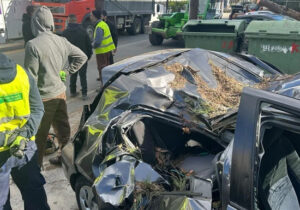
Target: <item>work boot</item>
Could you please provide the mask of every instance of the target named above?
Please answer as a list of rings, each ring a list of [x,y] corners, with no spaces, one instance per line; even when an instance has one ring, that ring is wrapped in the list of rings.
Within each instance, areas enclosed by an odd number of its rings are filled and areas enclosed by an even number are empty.
[[[82,99],[83,101],[87,101],[88,100],[88,96],[86,95],[82,95]]]
[[[55,157],[54,157],[50,159],[49,158],[49,162],[53,165],[61,165],[62,163],[61,156],[57,156]]]

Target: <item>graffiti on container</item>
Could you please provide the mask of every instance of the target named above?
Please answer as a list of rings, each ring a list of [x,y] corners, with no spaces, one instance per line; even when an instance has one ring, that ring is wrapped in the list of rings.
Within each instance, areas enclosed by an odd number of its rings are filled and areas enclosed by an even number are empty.
[[[228,42],[226,41],[225,40],[222,44],[222,48],[225,49],[232,49],[234,45],[234,41],[232,40]]]
[[[294,53],[300,53],[300,45],[294,43],[290,46],[278,45],[262,44],[261,47],[261,51],[263,52],[280,53],[288,54],[289,53],[293,54]]]

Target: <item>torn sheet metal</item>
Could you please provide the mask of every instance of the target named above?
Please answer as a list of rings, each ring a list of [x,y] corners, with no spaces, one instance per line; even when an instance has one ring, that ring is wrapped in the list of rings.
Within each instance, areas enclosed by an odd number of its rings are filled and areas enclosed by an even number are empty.
[[[128,154],[126,155],[120,156],[110,155],[111,158],[107,158],[103,161],[103,165],[100,166],[100,175],[96,179],[94,183],[94,188],[102,202],[110,204],[113,206],[118,207],[125,205],[125,200],[132,196],[136,186],[136,182],[142,183],[144,182],[148,184],[154,183],[157,184],[169,184],[160,174],[153,170],[151,166],[143,162],[138,160],[134,157]],[[109,161],[117,161],[107,167]]]

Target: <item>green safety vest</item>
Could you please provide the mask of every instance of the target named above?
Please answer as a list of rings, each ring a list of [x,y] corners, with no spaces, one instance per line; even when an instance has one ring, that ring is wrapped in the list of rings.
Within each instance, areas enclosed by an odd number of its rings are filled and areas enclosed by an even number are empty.
[[[96,37],[96,32],[98,28],[101,28],[103,31],[104,32],[103,37],[102,43],[101,43],[100,47],[96,48],[95,50],[95,54],[103,54],[111,51],[115,49],[115,47],[110,31],[108,26],[104,21],[100,21],[96,26],[94,33],[94,40]]]

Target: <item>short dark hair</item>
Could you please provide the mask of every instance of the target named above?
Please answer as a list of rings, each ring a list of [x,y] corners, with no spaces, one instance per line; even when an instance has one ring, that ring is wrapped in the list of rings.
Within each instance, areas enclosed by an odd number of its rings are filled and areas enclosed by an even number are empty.
[[[34,6],[30,5],[26,7],[26,10],[27,14],[32,14],[34,11]]]
[[[77,18],[75,14],[70,14],[68,17],[70,21],[70,22],[75,23],[77,23]]]
[[[101,15],[105,16],[106,18],[107,14],[106,10],[101,10]]]
[[[92,13],[97,19],[100,19],[101,17],[101,13],[102,15],[101,11],[97,10],[93,10]]]

